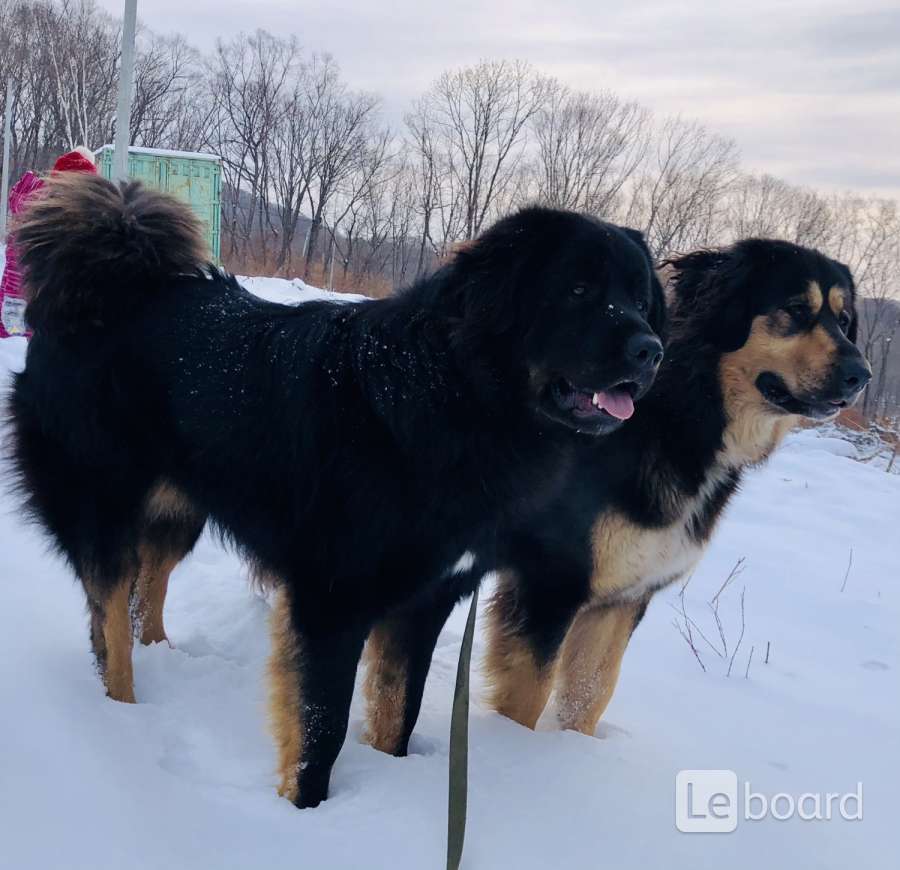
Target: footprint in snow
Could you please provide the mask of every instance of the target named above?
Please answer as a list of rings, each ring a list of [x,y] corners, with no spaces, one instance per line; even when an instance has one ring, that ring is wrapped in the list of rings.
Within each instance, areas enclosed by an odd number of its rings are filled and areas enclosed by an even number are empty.
[[[630,738],[632,736],[631,732],[626,729],[608,722],[601,721],[595,732],[595,736],[602,739],[614,739],[624,737]]]
[[[438,747],[437,740],[417,734],[413,734],[410,739],[408,750],[409,755],[422,756],[431,756],[437,753]]]

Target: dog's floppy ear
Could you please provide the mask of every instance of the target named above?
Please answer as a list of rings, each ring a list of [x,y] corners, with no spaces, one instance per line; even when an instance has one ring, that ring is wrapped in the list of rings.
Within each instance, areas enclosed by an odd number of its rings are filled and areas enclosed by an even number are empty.
[[[483,336],[497,336],[507,333],[515,327],[515,319],[520,307],[511,303],[523,262],[528,258],[522,254],[533,250],[534,236],[530,211],[525,210],[501,220],[477,237],[456,246],[449,268],[451,277],[450,284],[455,301],[456,315],[460,320],[460,333],[476,332]]]
[[[857,340],[858,332],[858,317],[856,309],[856,303],[855,282],[851,271],[848,266],[841,262],[832,259],[831,261],[845,279],[850,290],[852,304],[851,313],[851,320],[847,334],[848,339],[855,344]]]
[[[752,326],[752,319],[750,315],[746,297],[734,296],[723,305],[720,322],[720,330],[717,337],[717,346],[724,353],[734,352],[741,348],[748,340]]]
[[[704,324],[708,339],[723,353],[734,352],[747,342],[752,324],[751,308],[752,298],[748,285],[753,262],[753,251],[739,243],[725,250],[701,250],[666,261],[675,271],[673,286],[675,297],[674,307],[679,320],[700,318]]]
[[[670,282],[676,305],[685,308],[696,305],[699,296],[707,292],[711,278],[719,267],[728,260],[727,252],[715,250],[700,250],[691,253],[672,257],[664,261],[661,265],[672,269],[673,275]]]
[[[657,274],[655,264],[643,233],[631,228],[623,227],[625,234],[638,246],[645,258],[649,269],[651,281],[651,305],[647,317],[649,325],[661,340],[665,341],[666,337],[668,320],[666,303],[663,288]]]

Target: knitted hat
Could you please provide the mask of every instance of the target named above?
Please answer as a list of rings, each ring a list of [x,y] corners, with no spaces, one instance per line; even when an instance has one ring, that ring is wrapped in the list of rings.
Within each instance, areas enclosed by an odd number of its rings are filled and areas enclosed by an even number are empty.
[[[58,158],[53,167],[54,172],[77,171],[82,172],[96,173],[96,167],[92,159],[87,156],[90,152],[83,148],[79,148],[65,154]]]

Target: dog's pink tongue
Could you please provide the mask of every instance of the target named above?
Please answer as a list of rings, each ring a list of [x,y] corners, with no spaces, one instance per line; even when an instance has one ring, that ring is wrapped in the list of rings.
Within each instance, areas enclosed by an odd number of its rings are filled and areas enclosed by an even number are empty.
[[[604,409],[611,415],[621,420],[627,420],[634,414],[634,405],[633,400],[628,390],[624,389],[615,388],[611,390],[598,392],[597,397],[599,401],[599,406]]]

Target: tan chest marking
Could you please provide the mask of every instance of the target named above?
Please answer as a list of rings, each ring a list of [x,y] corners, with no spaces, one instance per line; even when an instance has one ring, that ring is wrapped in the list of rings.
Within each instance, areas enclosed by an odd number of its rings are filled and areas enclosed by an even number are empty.
[[[689,533],[695,517],[703,516],[706,504],[728,472],[725,466],[715,465],[697,495],[682,500],[673,520],[665,526],[654,528],[639,526],[617,511],[605,514],[595,524],[592,536],[594,567],[591,583],[593,593],[597,598],[607,600],[633,600],[681,578],[693,570],[703,554],[712,532],[711,527],[703,540],[698,541]]]
[[[664,528],[650,529],[638,526],[619,513],[610,513],[600,519],[595,526],[593,536],[594,571],[590,582],[595,596],[602,599],[633,599],[676,579],[692,569],[702,555],[703,547],[693,540],[688,533],[687,517]]]
[[[696,541],[689,532],[694,516],[702,516],[707,501],[730,472],[764,462],[798,421],[796,416],[773,413],[754,385],[755,375],[773,355],[770,340],[758,322],[745,348],[721,358],[719,375],[728,422],[722,437],[722,445],[699,492],[686,498],[674,488],[667,490],[661,480],[658,496],[673,520],[661,528],[647,528],[634,523],[617,511],[604,514],[595,523],[592,535],[594,569],[591,580],[592,593],[600,600],[632,600],[683,577],[693,569],[701,557],[713,530],[711,525],[703,541]],[[819,290],[818,304],[822,305],[822,294]]]

